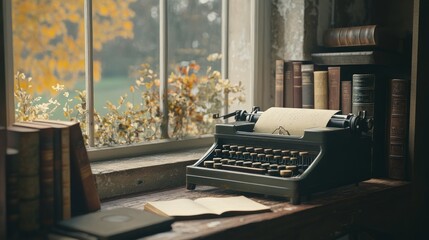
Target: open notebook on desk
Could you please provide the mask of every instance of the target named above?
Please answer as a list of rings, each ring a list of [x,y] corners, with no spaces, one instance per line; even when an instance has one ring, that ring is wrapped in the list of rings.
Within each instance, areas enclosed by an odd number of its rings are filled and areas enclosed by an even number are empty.
[[[240,214],[261,212],[270,210],[270,208],[243,196],[238,196],[236,197],[231,197],[217,198],[213,197],[199,198],[194,200],[188,199],[179,199],[164,201],[149,202],[144,205],[145,210],[155,213],[162,216],[170,216],[177,219],[196,218],[209,217]]]

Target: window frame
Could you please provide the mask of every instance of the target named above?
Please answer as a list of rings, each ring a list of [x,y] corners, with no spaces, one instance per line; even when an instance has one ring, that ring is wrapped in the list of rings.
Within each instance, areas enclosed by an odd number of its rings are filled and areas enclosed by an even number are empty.
[[[269,107],[271,104],[269,84],[262,79],[271,79],[270,58],[270,20],[269,18],[271,1],[245,0],[241,0],[245,4],[251,4],[251,17],[250,21],[251,41],[251,63],[249,67],[252,71],[250,80],[251,96],[248,97],[249,105],[256,105],[262,107],[262,109]],[[93,141],[88,150],[91,161],[134,156],[145,154],[152,154],[158,152],[164,152],[168,143],[168,149],[178,149],[207,146],[213,142],[213,136],[207,135],[181,140],[172,140],[164,139],[147,143],[123,146],[103,148],[94,147]],[[5,56],[7,60],[5,63],[6,73],[6,90],[7,124],[10,125],[14,123],[15,119],[14,110],[14,87],[12,25],[12,17],[11,0],[5,0],[3,17],[5,30]],[[86,74],[86,84],[87,92],[93,88],[92,71],[92,61],[86,61],[92,59],[92,0],[84,0],[84,6],[85,16],[89,21],[85,20],[85,26],[86,32],[85,36]],[[167,43],[168,39],[167,30],[167,0],[160,0],[160,78],[161,82],[166,83],[168,78],[167,69]],[[221,70],[223,80],[228,78],[228,73],[229,57],[228,51],[231,39],[229,37],[228,21],[234,13],[235,9],[229,9],[229,0],[222,0],[222,55],[227,57],[222,57]],[[94,107],[93,94],[87,94],[87,100],[88,106],[92,106],[92,111],[88,115],[89,130],[88,135],[93,136],[94,127],[93,118],[93,111]],[[166,86],[160,88],[160,93],[165,93],[167,89]],[[229,111],[228,106],[225,106],[224,113]],[[166,97],[163,103],[166,107]],[[160,109],[167,110],[162,105]]]

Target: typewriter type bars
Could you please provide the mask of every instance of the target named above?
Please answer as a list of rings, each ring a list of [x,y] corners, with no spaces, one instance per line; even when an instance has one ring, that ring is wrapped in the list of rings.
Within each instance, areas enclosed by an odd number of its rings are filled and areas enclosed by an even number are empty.
[[[187,166],[187,189],[195,189],[197,184],[208,185],[248,192],[260,193],[268,195],[288,197],[292,204],[299,204],[302,196],[333,187],[359,182],[370,178],[371,167],[370,152],[370,138],[351,134],[347,128],[319,128],[306,131],[303,137],[297,137],[268,134],[253,133],[254,122],[238,121],[231,124],[220,124],[216,127],[215,142],[203,157],[192,166]]]

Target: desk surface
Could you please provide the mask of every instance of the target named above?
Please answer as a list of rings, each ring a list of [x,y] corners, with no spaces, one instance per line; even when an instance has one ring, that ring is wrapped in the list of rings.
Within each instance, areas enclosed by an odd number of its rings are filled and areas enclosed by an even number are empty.
[[[345,186],[321,193],[314,194],[312,198],[299,205],[290,205],[287,199],[218,189],[213,187],[199,186],[193,191],[188,190],[184,187],[160,192],[146,193],[109,201],[102,203],[102,209],[106,209],[118,207],[130,207],[142,209],[144,204],[149,201],[170,200],[180,198],[196,199],[202,197],[221,197],[243,195],[263,204],[271,207],[272,212],[228,217],[182,221],[177,221],[171,226],[173,230],[144,238],[153,240],[158,239],[194,239],[198,238],[209,239],[257,239],[261,238],[268,239],[288,238],[293,239],[331,239],[346,234],[364,234],[374,237],[405,236],[410,228],[407,224],[410,218],[411,184],[407,182],[379,179],[372,179],[361,183],[357,186],[353,185]]]

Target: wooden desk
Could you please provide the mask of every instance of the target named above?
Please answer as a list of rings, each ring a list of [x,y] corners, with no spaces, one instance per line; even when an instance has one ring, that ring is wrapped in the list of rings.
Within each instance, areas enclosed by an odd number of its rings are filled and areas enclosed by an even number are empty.
[[[144,238],[152,240],[159,239],[290,239],[334,239],[347,233],[353,236],[367,237],[363,239],[396,238],[400,236],[406,237],[412,226],[409,226],[411,214],[410,210],[411,192],[411,184],[406,182],[378,179],[373,179],[361,183],[357,186],[347,186],[316,194],[310,199],[299,205],[288,204],[287,199],[264,196],[246,193],[241,193],[204,186],[197,186],[197,190],[189,191],[184,187],[161,192],[143,194],[105,202],[101,205],[103,209],[119,207],[130,207],[143,209],[143,204],[149,201],[168,200],[180,198],[219,197],[244,195],[256,201],[271,207],[272,212],[218,218],[183,221],[177,221],[171,226],[173,230]]]

